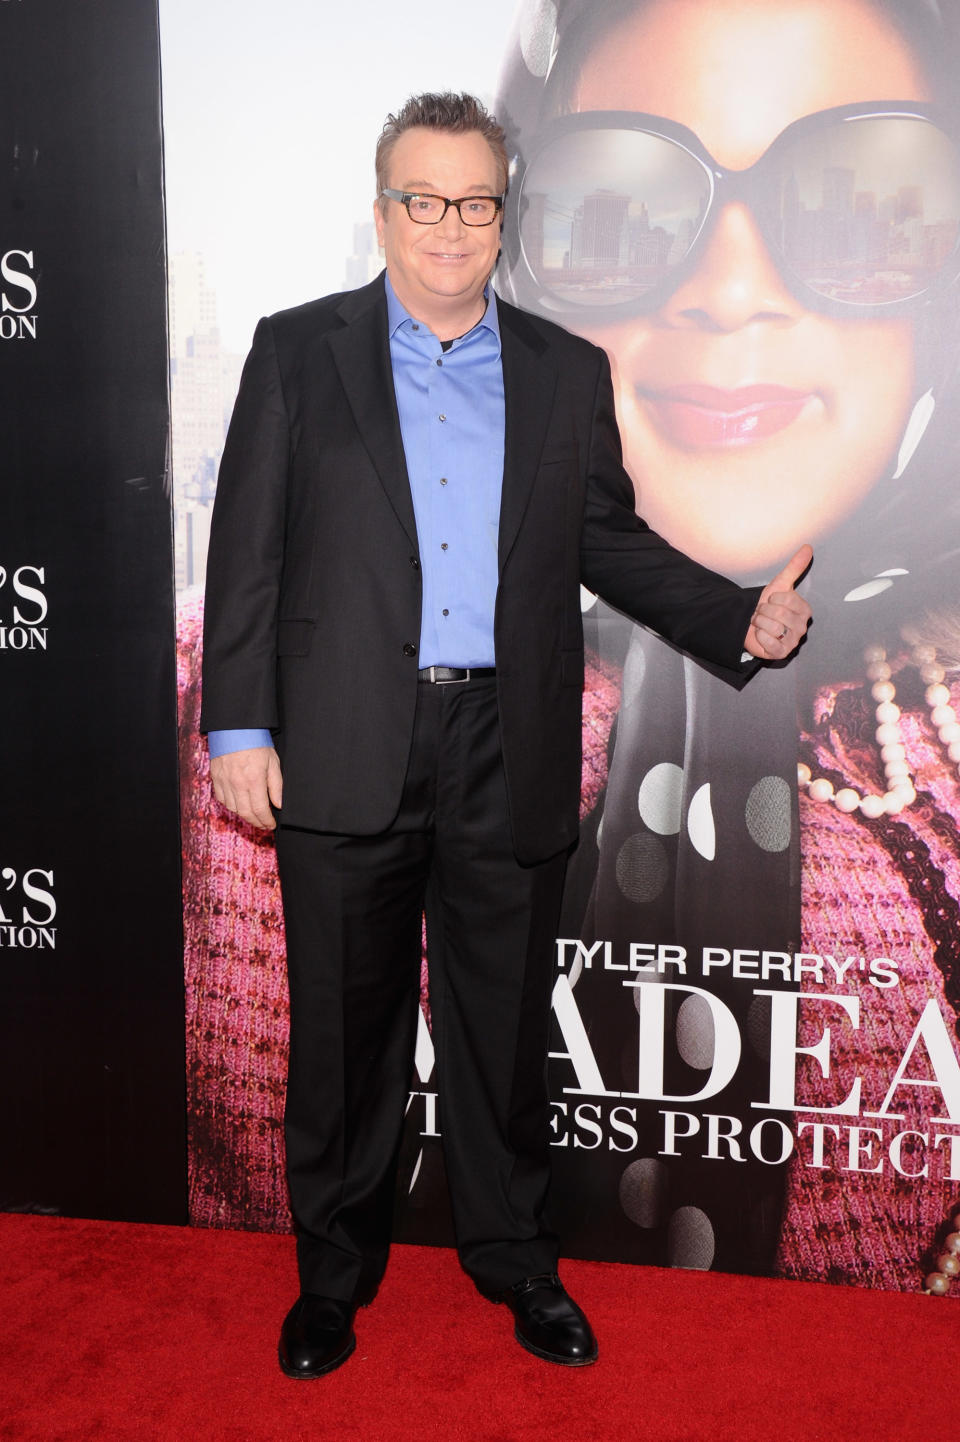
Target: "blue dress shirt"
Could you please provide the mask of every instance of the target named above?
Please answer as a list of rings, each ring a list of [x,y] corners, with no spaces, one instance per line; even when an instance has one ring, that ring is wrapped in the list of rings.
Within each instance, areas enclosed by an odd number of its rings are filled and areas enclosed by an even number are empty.
[[[493,625],[498,576],[498,533],[503,470],[504,398],[499,325],[494,293],[488,290],[487,310],[478,324],[446,349],[427,326],[413,319],[385,277],[391,365],[418,534],[423,589],[419,653],[420,665],[486,667],[495,664]],[[270,732],[257,730],[212,730],[207,737],[211,757],[246,748],[272,745]]]

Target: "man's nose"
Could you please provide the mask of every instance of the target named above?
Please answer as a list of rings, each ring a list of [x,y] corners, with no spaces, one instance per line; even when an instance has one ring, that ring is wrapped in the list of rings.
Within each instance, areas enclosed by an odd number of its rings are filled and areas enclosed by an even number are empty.
[[[465,228],[456,204],[450,203],[447,208],[446,212],[436,228],[444,237],[459,236]]]
[[[789,324],[800,318],[805,310],[787,288],[772,258],[750,208],[739,202],[732,202],[722,207],[694,269],[661,308],[660,315],[674,326],[728,332],[756,322]]]

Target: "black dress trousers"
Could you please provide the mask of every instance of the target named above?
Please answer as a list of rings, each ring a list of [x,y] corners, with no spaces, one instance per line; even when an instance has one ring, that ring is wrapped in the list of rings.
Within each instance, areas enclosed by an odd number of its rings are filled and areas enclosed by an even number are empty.
[[[287,932],[291,1033],[286,1122],[287,1164],[302,1290],[345,1299],[370,1296],[386,1267],[397,1159],[412,1070],[419,988],[422,912],[426,910],[430,997],[444,1153],[460,1260],[481,1291],[492,1295],[524,1277],[555,1269],[558,1243],[542,1222],[549,1172],[546,1072],[555,939],[567,853],[524,867],[514,857],[501,752],[495,678],[462,683],[420,684],[411,754],[399,812],[386,832],[371,836],[333,835],[279,825],[277,846]]]

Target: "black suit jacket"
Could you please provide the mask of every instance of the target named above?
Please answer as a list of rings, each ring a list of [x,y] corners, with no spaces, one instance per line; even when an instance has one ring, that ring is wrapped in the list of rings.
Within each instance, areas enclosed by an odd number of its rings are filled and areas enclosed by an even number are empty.
[[[398,807],[411,741],[416,700],[421,598],[419,548],[391,371],[383,277],[356,291],[328,297],[260,321],[246,363],[220,469],[208,562],[201,728],[267,727],[275,733],[284,773],[283,823],[325,831],[370,835],[388,827]],[[505,457],[500,521],[495,640],[502,747],[516,854],[528,864],[567,848],[577,833],[584,670],[579,583],[682,647],[742,678],[741,648],[757,595],[696,564],[669,546],[636,516],[633,487],[622,466],[608,361],[601,349],[498,299],[505,395]]]

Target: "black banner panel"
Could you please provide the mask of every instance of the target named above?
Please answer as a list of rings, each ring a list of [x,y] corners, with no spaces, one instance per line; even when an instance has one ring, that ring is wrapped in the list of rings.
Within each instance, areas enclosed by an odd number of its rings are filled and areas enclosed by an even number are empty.
[[[174,686],[171,520],[165,464],[168,425],[164,237],[157,16],[155,0],[0,0],[0,376],[0,458],[0,1208],[138,1220],[184,1220],[182,991]]]

